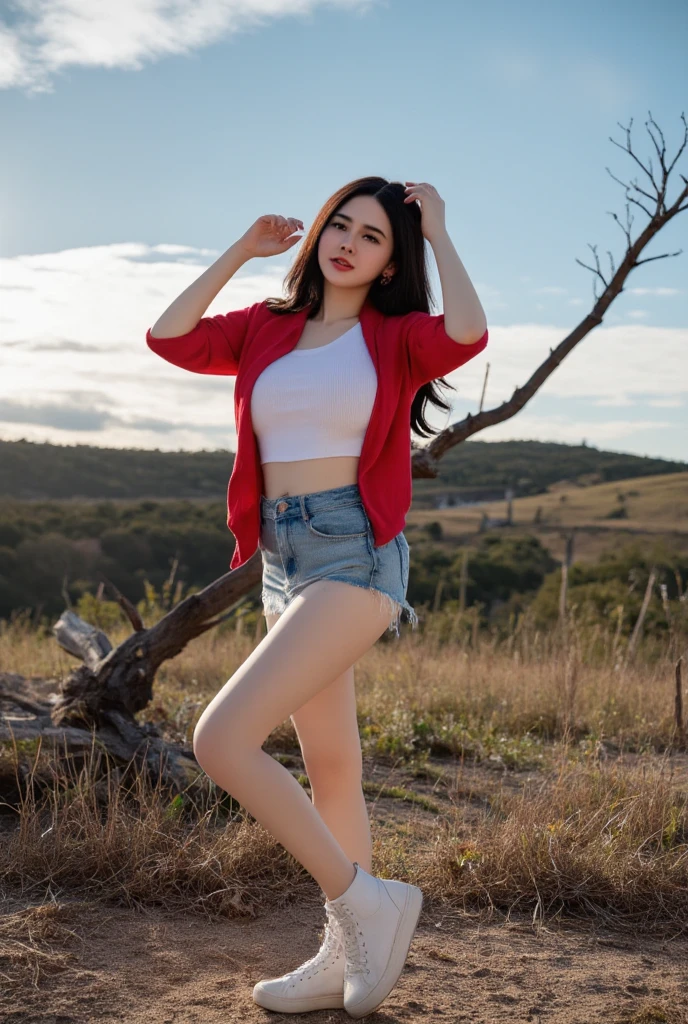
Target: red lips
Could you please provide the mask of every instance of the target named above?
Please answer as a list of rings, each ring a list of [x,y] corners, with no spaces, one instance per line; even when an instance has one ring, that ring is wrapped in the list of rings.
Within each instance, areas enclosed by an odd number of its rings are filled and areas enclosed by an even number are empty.
[[[336,258],[332,258],[331,261],[334,265],[339,267],[339,269],[353,269],[353,266],[349,262],[349,261],[342,257],[338,257]]]

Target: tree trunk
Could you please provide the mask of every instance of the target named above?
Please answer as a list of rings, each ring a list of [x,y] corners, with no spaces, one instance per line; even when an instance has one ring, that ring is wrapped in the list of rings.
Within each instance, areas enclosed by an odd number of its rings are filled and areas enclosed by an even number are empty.
[[[241,567],[224,575],[200,592],[187,597],[168,612],[155,626],[145,630],[135,607],[108,581],[135,632],[115,649],[105,635],[67,609],[53,627],[59,645],[82,661],[50,696],[52,701],[21,676],[0,672],[0,703],[16,709],[4,712],[0,724],[0,740],[41,738],[71,753],[82,753],[92,746],[94,738],[116,764],[124,765],[131,760],[140,771],[146,769],[151,781],[177,793],[189,783],[189,769],[195,765],[194,752],[166,742],[153,724],[139,724],[134,716],[151,702],[154,678],[160,665],[180,653],[188,643],[231,615],[245,594],[261,580],[261,561],[259,551]]]

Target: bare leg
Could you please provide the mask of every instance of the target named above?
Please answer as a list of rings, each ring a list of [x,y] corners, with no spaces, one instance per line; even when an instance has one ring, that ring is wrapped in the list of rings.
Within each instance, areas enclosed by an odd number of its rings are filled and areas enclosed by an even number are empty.
[[[353,860],[342,847],[302,787],[286,768],[260,748],[272,730],[345,673],[389,627],[389,616],[375,592],[339,581],[318,580],[297,597],[202,713],[194,733],[194,751],[201,766],[214,781],[234,796],[313,876],[329,900],[337,898],[348,888],[354,877]]]
[[[312,791],[313,804],[352,862],[356,861],[368,872],[372,872],[372,843],[369,817],[362,787],[362,757],[357,718],[353,665],[290,716],[297,733]],[[269,631],[280,618],[280,614],[266,614],[266,621]]]

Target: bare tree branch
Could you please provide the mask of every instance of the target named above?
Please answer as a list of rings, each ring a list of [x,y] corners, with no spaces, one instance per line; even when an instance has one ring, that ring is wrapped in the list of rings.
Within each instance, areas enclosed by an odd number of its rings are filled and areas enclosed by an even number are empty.
[[[661,152],[649,128],[648,129],[660,157],[663,178],[655,183],[651,167],[647,169],[632,150],[629,125],[625,152],[629,153],[651,180],[655,190],[655,196],[644,193],[657,204],[653,213],[645,210],[650,220],[634,241],[631,237],[630,209],[626,206],[628,227],[624,230],[627,240],[627,248],[618,270],[614,270],[613,257],[609,253],[613,271],[608,283],[600,269],[595,246],[591,246],[596,262],[595,269],[575,260],[591,271],[602,281],[605,290],[598,298],[596,294],[593,309],[559,344],[533,373],[525,385],[516,389],[510,399],[493,409],[481,411],[476,415],[468,414],[464,419],[449,426],[438,434],[423,448],[415,449],[412,458],[412,476],[422,478],[433,478],[437,476],[439,459],[451,448],[488,427],[507,420],[520,412],[575,346],[603,321],[603,317],[621,291],[632,270],[646,262],[680,254],[683,250],[640,260],[639,256],[664,226],[688,206],[682,205],[688,196],[688,180],[681,174],[685,185],[675,202],[667,209],[665,202],[669,175],[688,142],[688,125],[683,112],[681,116],[684,126],[684,138],[677,155],[668,168],[665,162],[665,149],[663,137]]]
[[[144,629],[144,625],[137,608],[122,594],[111,580],[110,580],[101,572],[102,583],[111,590],[117,602],[120,606],[135,631],[140,631]]]

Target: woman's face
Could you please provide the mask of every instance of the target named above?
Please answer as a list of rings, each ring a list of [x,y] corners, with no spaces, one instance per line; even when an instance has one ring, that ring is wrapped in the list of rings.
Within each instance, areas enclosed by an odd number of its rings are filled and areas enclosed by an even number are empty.
[[[335,285],[342,287],[359,287],[373,282],[386,269],[390,274],[395,266],[390,262],[393,250],[393,241],[390,220],[382,207],[373,196],[361,195],[349,199],[330,219],[321,233],[318,248],[318,261],[325,279]],[[345,260],[352,269],[343,269],[334,260]]]

